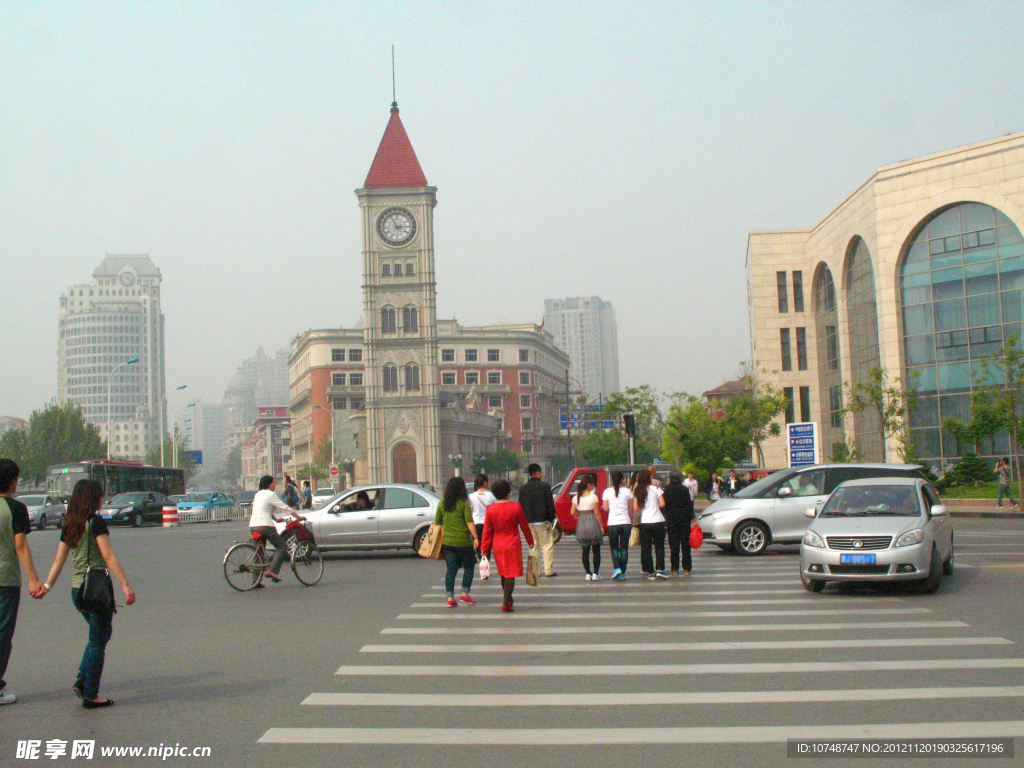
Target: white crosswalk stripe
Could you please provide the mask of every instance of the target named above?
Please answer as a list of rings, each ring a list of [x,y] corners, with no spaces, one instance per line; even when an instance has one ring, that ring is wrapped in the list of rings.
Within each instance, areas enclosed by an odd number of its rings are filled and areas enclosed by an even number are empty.
[[[628,581],[584,582],[580,566],[558,565],[559,576],[530,589],[518,579],[512,615],[497,611],[502,595],[497,579],[474,583],[472,593],[480,605],[447,608],[443,585],[435,584],[380,631],[380,640],[359,648],[361,663],[345,664],[300,702],[309,727],[269,728],[258,740],[264,744],[376,745],[549,745],[554,750],[593,745],[783,744],[790,739],[983,738],[1024,737],[1024,718],[985,718],[985,702],[1013,701],[1011,712],[1021,712],[1024,686],[1015,685],[1024,662],[1012,640],[979,631],[958,617],[937,615],[942,603],[915,604],[909,590],[831,590],[812,596],[801,586],[794,557],[748,559],[696,552],[693,576],[652,582],[631,573]],[[606,713],[622,708],[656,707],[661,719],[622,729]],[[728,707],[728,725],[685,725],[695,707]],[[580,714],[579,728],[550,728],[536,713],[562,707]],[[415,712],[459,711],[459,727],[434,728]],[[872,702],[915,702],[912,717],[896,717],[897,709],[871,709]],[[744,725],[744,717],[777,706],[777,715]],[[372,710],[374,726],[367,725],[341,713]],[[577,549],[562,544],[557,551],[578,558]],[[487,717],[501,707],[503,727]],[[872,712],[888,712],[891,720],[873,718]],[[762,676],[752,688],[744,676]],[[459,679],[458,685],[445,686],[444,678]]]

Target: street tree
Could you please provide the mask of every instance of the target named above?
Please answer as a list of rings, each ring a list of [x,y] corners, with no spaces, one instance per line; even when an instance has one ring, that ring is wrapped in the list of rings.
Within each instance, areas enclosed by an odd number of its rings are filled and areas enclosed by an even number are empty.
[[[186,438],[184,434],[175,430],[174,435],[167,435],[164,440],[163,457],[168,466],[174,466],[183,469],[186,486],[192,478],[199,474],[201,470],[186,452]],[[148,453],[145,460],[147,464],[154,466],[160,466],[161,456],[161,449],[157,447]]]
[[[704,399],[683,393],[673,394],[673,402],[665,419],[662,456],[679,467],[692,464],[709,474],[731,461],[738,461],[745,458],[748,444],[748,434],[744,426],[736,424],[735,420],[726,418],[717,421],[710,415],[708,403]]]
[[[1021,348],[1018,334],[1011,334],[1005,341],[1003,347],[995,353],[981,357],[977,362],[974,377],[975,388],[989,401],[987,406],[992,408],[1008,433],[1012,458],[1018,485],[1018,497],[1024,494],[1024,480],[1021,476],[1019,440],[1024,412],[1024,352]]]
[[[11,430],[0,441],[0,456],[13,459],[18,462],[23,478],[34,484],[42,484],[47,466],[91,459],[101,459],[106,457],[106,443],[101,439],[96,426],[85,422],[80,406],[69,401],[61,405],[52,404],[31,414],[27,431]]]
[[[851,414],[867,412],[875,417],[874,423],[878,424],[879,433],[883,448],[891,437],[899,440],[899,454],[903,460],[914,453],[914,447],[906,423],[906,413],[916,402],[916,393],[909,382],[900,377],[889,378],[888,371],[875,366],[869,373],[866,381],[860,381],[853,385],[846,384],[846,405],[842,413]]]
[[[985,440],[993,437],[998,432],[1009,427],[1006,416],[988,391],[980,390],[973,394],[971,404],[971,421],[966,424],[952,418],[945,419],[942,424],[943,428],[955,437],[959,443],[972,445],[975,456],[981,456],[981,443]]]
[[[506,475],[511,472],[517,472],[520,468],[520,459],[519,455],[504,447],[500,447],[497,451],[481,453],[474,458],[472,464],[474,474],[484,473],[492,477]]]
[[[756,382],[751,377],[747,381],[749,388],[737,395],[730,397],[724,406],[724,421],[731,422],[732,427],[745,433],[749,444],[754,446],[758,467],[764,467],[762,443],[770,437],[778,437],[781,433],[781,427],[774,419],[786,411],[789,401],[785,394],[764,378]]]
[[[624,437],[622,416],[627,413],[633,413],[635,422],[636,461],[643,463],[660,454],[665,423],[661,408],[662,397],[649,384],[638,387],[628,387],[623,392],[613,393],[609,396],[600,413],[599,418],[616,422],[617,428]],[[625,457],[622,461],[628,460],[628,449]]]
[[[240,485],[242,472],[241,451],[241,446],[235,446],[230,450],[225,458],[221,474],[221,481],[225,484],[232,487]]]

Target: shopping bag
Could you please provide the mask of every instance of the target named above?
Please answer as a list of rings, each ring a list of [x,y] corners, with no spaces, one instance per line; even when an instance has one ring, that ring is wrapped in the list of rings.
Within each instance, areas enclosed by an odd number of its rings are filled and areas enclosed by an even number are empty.
[[[690,547],[693,549],[699,549],[701,546],[704,538],[702,529],[698,526],[692,526],[690,533]]]
[[[489,560],[487,556],[483,556],[479,563],[479,571],[481,579],[488,579],[490,574],[490,565]]]
[[[538,586],[538,580],[537,569],[538,565],[537,560],[533,555],[529,555],[527,560],[526,577],[526,582],[528,586]]]
[[[634,526],[631,531],[628,546],[632,547],[638,545],[640,540],[640,530],[639,526]]]
[[[417,553],[422,557],[430,559],[441,559],[441,552],[443,536],[443,527],[433,522],[425,536]]]

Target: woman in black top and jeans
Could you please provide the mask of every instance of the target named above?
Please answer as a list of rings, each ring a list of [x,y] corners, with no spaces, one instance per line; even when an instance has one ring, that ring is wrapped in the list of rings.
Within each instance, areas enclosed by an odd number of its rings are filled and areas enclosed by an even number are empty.
[[[670,476],[670,481],[664,492],[665,507],[662,512],[665,516],[669,547],[671,569],[673,575],[678,575],[680,560],[680,548],[682,552],[682,565],[684,574],[689,575],[692,569],[691,549],[689,539],[691,525],[694,515],[693,501],[687,488],[683,483],[683,474],[678,471],[673,471]]]

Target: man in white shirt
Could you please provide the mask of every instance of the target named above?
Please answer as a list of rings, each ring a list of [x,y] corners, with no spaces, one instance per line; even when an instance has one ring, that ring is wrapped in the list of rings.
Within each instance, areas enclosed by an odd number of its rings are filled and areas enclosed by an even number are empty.
[[[683,481],[683,485],[689,490],[691,499],[695,501],[699,489],[699,485],[695,478],[694,472],[688,472],[686,480]]]
[[[496,498],[489,490],[489,477],[482,473],[476,476],[474,482],[474,492],[469,495],[472,511],[473,520],[477,533],[477,542],[482,541],[482,537],[487,507],[496,502]],[[479,547],[477,553],[479,557]]]
[[[296,514],[289,505],[285,503],[275,491],[276,485],[274,478],[270,475],[263,475],[259,482],[259,490],[253,500],[249,526],[250,530],[262,534],[266,541],[274,546],[276,551],[270,567],[264,574],[274,582],[280,582],[281,578],[278,574],[282,564],[288,557],[287,545],[278,533],[274,523],[287,521],[289,517],[299,520],[304,518]],[[273,513],[275,509],[288,513],[286,517],[279,517]]]

